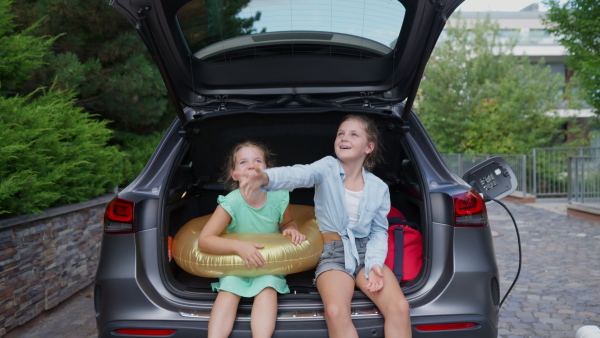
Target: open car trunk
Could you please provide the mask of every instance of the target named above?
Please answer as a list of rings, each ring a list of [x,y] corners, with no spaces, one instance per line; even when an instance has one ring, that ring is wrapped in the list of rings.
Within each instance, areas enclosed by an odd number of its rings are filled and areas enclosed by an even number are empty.
[[[243,141],[251,140],[263,142],[274,152],[277,166],[311,163],[327,155],[334,155],[333,145],[340,120],[349,112],[340,110],[323,112],[305,111],[300,110],[295,112],[249,113],[240,114],[225,112],[219,112],[197,116],[185,124],[181,133],[188,145],[180,157],[180,165],[172,172],[168,182],[168,198],[164,199],[163,225],[164,241],[168,241],[166,236],[174,237],[182,226],[191,219],[213,213],[217,205],[217,197],[229,193],[219,181],[225,159],[234,145]],[[396,115],[369,115],[378,125],[382,138],[383,162],[372,172],[389,184],[392,205],[402,211],[408,220],[419,225],[424,237],[424,259],[427,251],[427,218],[423,190],[418,168],[414,166],[404,135],[402,124]],[[188,274],[171,259],[166,278],[174,290],[184,295],[195,295],[202,298],[217,296],[211,289],[211,283],[216,282],[217,278],[204,278]],[[285,303],[286,298],[308,297],[319,301],[318,292],[313,283],[314,269],[304,272],[291,274],[286,277],[291,293],[287,295],[280,295],[280,303]],[[290,193],[290,204],[313,206],[314,189],[297,189]],[[402,283],[405,293],[418,287],[426,266],[414,280]],[[358,290],[354,299],[365,299],[364,295]]]

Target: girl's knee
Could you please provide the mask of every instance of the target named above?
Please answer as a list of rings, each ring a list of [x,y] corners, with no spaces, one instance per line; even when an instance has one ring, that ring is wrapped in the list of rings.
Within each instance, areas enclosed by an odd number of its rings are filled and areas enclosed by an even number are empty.
[[[326,317],[327,319],[339,321],[345,319],[350,319],[351,317],[351,313],[350,308],[346,306],[342,306],[341,304],[329,304],[324,307],[325,318]]]
[[[264,289],[260,292],[254,297],[254,304],[257,305],[264,305],[277,306],[277,291],[269,287]]]
[[[398,299],[394,301],[387,302],[380,310],[385,317],[388,314],[392,316],[399,316],[403,317],[410,316],[410,306],[408,302],[405,298],[401,298],[403,299]]]
[[[399,302],[399,310],[403,315],[410,316],[410,305],[406,299],[405,298],[401,298],[403,299]]]
[[[255,300],[257,298],[268,298],[277,297],[277,291],[274,289],[270,287],[266,287],[255,296]]]

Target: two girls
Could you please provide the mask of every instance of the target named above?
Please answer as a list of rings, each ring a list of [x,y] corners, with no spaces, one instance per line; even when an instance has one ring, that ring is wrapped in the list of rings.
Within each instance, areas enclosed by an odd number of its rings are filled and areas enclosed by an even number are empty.
[[[355,286],[365,293],[376,305],[385,318],[384,331],[385,337],[411,337],[409,305],[392,271],[384,265],[387,249],[387,215],[390,209],[390,200],[388,186],[369,171],[377,163],[379,135],[373,122],[363,116],[352,115],[344,118],[338,129],[334,144],[335,158],[328,156],[311,164],[267,169],[258,166],[251,170],[235,170],[233,174],[240,179],[240,190],[248,194],[264,191],[291,190],[302,187],[315,187],[315,212],[325,244],[316,272],[315,282],[324,303],[325,316],[330,337],[358,337],[351,319],[351,302]]]

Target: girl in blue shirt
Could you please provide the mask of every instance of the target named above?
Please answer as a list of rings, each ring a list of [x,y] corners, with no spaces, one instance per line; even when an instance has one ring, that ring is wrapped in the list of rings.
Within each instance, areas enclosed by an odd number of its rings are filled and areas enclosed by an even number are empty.
[[[369,171],[377,163],[379,134],[374,123],[364,116],[350,114],[341,121],[334,144],[335,158],[329,156],[308,165],[299,165],[262,170],[258,167],[251,171],[234,172],[238,177],[241,189],[248,192],[262,189],[267,191],[284,189],[289,191],[302,187],[315,187],[315,213],[325,244],[316,272],[315,282],[323,301],[326,320],[330,337],[358,337],[351,319],[351,300],[356,286],[374,302],[385,318],[384,333],[386,337],[411,337],[409,305],[392,271],[384,263],[387,252],[387,217],[390,207],[389,187]]]

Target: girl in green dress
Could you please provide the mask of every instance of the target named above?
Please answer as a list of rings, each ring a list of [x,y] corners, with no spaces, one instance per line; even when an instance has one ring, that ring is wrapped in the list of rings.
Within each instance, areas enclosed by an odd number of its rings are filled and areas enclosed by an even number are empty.
[[[242,258],[249,270],[258,269],[264,266],[265,260],[258,249],[263,248],[261,244],[223,238],[219,236],[226,226],[229,233],[277,233],[281,231],[283,236],[289,236],[294,244],[301,244],[307,238],[298,231],[298,226],[292,218],[289,208],[289,192],[284,190],[279,191],[265,192],[259,189],[248,192],[241,192],[237,187],[243,177],[236,177],[233,172],[259,169],[263,170],[271,166],[271,153],[263,145],[253,142],[245,142],[235,146],[227,162],[226,178],[237,188],[226,196],[219,196],[217,208],[199,235],[198,245],[201,250],[213,254],[236,254]],[[251,329],[253,337],[271,337],[274,331],[277,314],[277,293],[290,293],[285,278],[280,275],[265,275],[257,277],[243,277],[229,276],[221,277],[218,283],[213,283],[213,290],[219,291],[211,313],[208,329],[208,337],[227,337],[231,332],[236,316],[238,305],[241,297],[255,297],[251,314]]]

